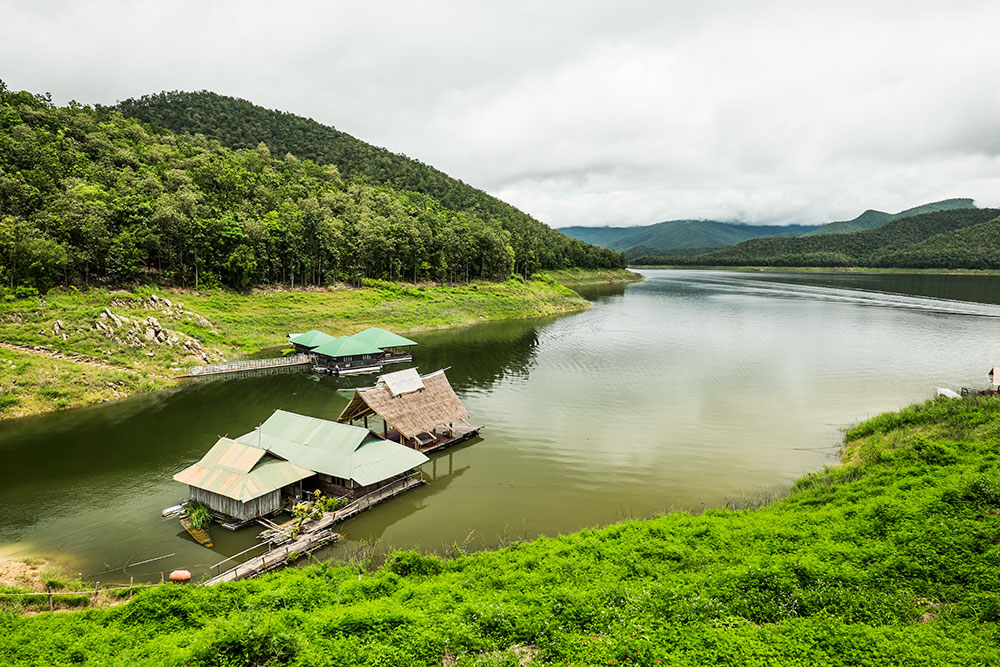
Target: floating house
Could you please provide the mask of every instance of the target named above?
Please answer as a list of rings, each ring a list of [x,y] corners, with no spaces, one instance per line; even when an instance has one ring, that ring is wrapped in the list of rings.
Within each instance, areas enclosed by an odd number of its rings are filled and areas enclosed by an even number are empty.
[[[482,427],[467,423],[469,415],[451,386],[443,370],[420,376],[414,368],[381,375],[374,387],[354,389],[352,398],[337,420],[348,425],[362,420],[366,429],[381,419],[381,435],[386,439],[403,444],[422,452],[429,452],[447,447],[477,435]]]
[[[406,349],[418,343],[387,330],[375,327],[371,327],[351,336],[334,337],[315,329],[302,334],[289,334],[289,342],[297,352],[311,354],[317,370],[341,374],[379,371],[385,364],[408,362],[412,361],[412,354]]]
[[[339,374],[348,373],[374,372],[380,370],[382,366],[381,358],[383,353],[381,349],[365,341],[349,336],[345,336],[331,340],[311,350],[317,369],[335,372]]]
[[[235,439],[221,438],[200,461],[173,476],[174,480],[188,485],[191,499],[201,502],[214,512],[243,522],[277,512],[291,499],[302,498],[302,492],[317,489],[336,497],[360,498],[398,480],[412,476],[417,468],[428,460],[424,454],[394,442],[379,438],[367,429],[277,410],[261,426]]]
[[[303,353],[308,353],[317,347],[325,343],[335,340],[335,338],[323,332],[316,330],[312,330],[301,334],[288,334],[289,342],[296,352]]]

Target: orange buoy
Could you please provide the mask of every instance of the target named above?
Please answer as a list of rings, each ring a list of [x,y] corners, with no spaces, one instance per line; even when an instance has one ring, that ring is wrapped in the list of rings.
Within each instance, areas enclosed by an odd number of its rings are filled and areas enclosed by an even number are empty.
[[[190,572],[186,570],[174,570],[169,574],[169,579],[174,582],[184,582],[190,580],[191,576]]]

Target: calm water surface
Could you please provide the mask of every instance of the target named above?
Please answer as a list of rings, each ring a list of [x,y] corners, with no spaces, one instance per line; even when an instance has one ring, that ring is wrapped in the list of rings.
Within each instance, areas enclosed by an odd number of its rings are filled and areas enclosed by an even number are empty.
[[[484,424],[483,438],[437,455],[423,468],[432,482],[356,518],[343,526],[349,542],[320,554],[329,558],[353,544],[377,540],[392,547],[444,550],[454,542],[480,547],[668,511],[742,502],[787,488],[798,476],[836,460],[844,427],[874,414],[933,396],[936,387],[985,386],[987,369],[1000,361],[1000,277],[645,271],[646,283],[589,290],[592,310],[556,319],[489,323],[465,329],[417,335],[416,363],[423,372],[450,365],[449,377],[476,423]],[[0,556],[47,556],[88,577],[106,582],[150,578],[180,566],[197,572],[255,543],[255,528],[233,533],[213,527],[214,549],[195,544],[174,520],[160,519],[160,510],[181,500],[187,491],[170,476],[201,457],[220,435],[236,436],[250,430],[278,408],[334,420],[348,400],[337,388],[370,384],[373,378],[336,379],[301,373],[193,384],[180,390],[0,425]],[[175,555],[141,565],[134,563],[168,554]]]

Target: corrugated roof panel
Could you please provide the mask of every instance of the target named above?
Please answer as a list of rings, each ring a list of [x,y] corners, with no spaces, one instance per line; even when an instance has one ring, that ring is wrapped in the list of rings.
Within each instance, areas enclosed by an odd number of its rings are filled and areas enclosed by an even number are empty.
[[[309,347],[313,348],[328,342],[335,340],[335,337],[317,330],[311,330],[305,333],[295,335],[288,337],[291,343],[305,347]]]
[[[312,352],[318,355],[334,358],[370,354],[378,355],[382,353],[381,349],[366,341],[353,337],[345,336],[325,343],[314,348]]]
[[[392,395],[397,396],[419,390],[424,388],[424,384],[416,368],[411,368],[379,376],[378,381],[384,382]]]
[[[429,460],[427,456],[415,450],[393,442],[384,440],[371,440],[360,447],[354,456],[352,476],[357,482],[363,485],[373,484],[405,472],[421,465]]]
[[[365,342],[379,348],[397,347],[417,345],[417,343],[404,337],[384,329],[376,327],[371,327],[351,336],[351,337]]]

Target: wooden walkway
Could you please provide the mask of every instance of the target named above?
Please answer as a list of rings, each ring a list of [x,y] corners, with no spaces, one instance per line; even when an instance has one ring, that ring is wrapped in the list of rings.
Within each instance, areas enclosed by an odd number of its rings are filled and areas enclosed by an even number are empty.
[[[410,477],[391,483],[372,492],[333,512],[326,512],[317,520],[308,523],[302,536],[292,541],[276,545],[272,543],[268,544],[268,551],[226,570],[207,580],[204,585],[208,586],[255,576],[281,568],[291,563],[295,559],[340,539],[340,535],[332,530],[336,525],[394,496],[425,483],[421,477]],[[229,560],[216,564],[215,568]]]
[[[189,369],[187,373],[175,377],[179,378],[200,377],[260,370],[308,365],[312,363],[310,356],[306,354],[297,354],[274,358],[242,360],[206,366],[196,366]]]
[[[483,426],[460,423],[454,426],[451,437],[444,436],[426,445],[417,448],[421,453],[428,454],[445,449],[458,444],[478,435]]]

